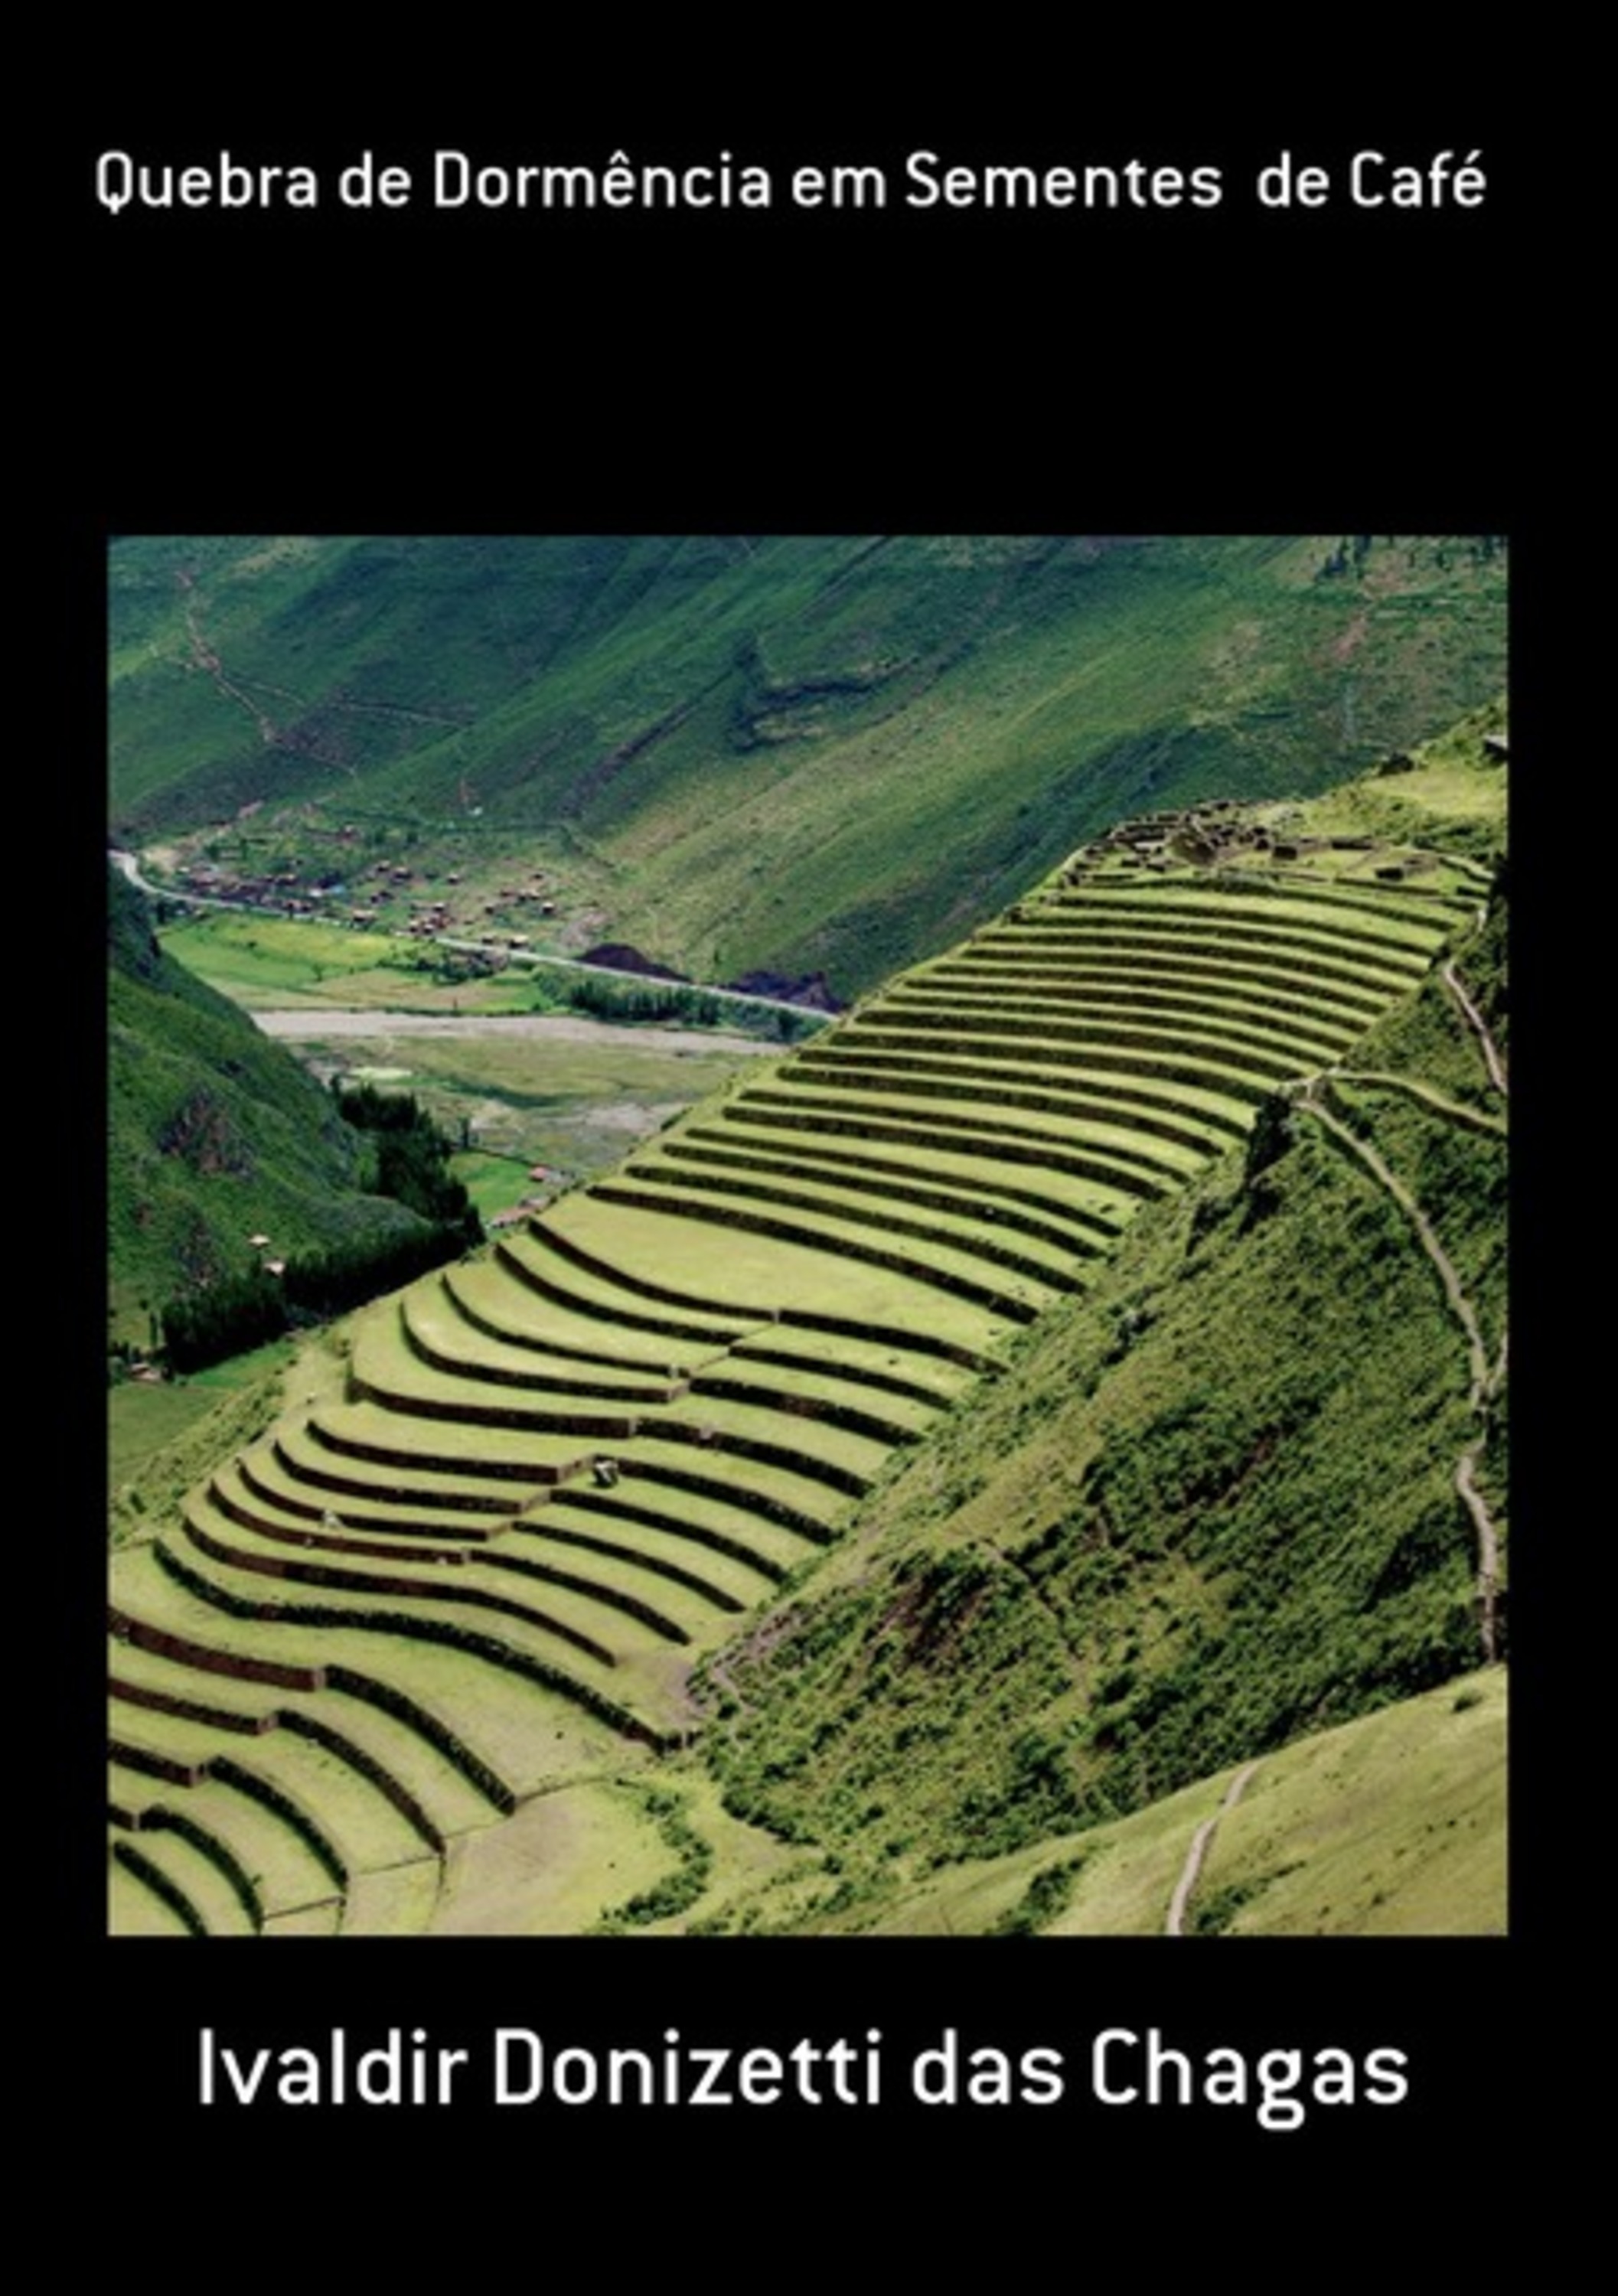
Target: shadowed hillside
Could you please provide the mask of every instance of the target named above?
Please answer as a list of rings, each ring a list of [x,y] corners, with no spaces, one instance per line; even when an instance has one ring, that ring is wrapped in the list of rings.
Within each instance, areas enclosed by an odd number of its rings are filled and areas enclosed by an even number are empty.
[[[165,1304],[252,1276],[265,1258],[323,1246],[377,1244],[427,1234],[427,1224],[398,1203],[365,1190],[370,1151],[304,1070],[233,1004],[164,955],[152,935],[145,899],[114,869],[109,871],[110,1345],[153,1346]]]
[[[108,878],[108,1347],[156,1349],[164,1316],[191,1316],[227,1295],[261,1296],[261,1331],[244,1326],[223,1353],[283,1330],[284,1308],[263,1263],[332,1252],[359,1266],[428,1249],[435,1224],[388,1190],[374,1144],[342,1120],[332,1096],[235,1006],[170,959],[153,939],[145,898],[112,867]]]

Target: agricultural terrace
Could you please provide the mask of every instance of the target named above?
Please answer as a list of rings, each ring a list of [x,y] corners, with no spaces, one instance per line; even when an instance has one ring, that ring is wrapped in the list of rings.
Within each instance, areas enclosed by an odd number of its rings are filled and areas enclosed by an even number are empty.
[[[1342,1064],[1367,1027],[1417,988],[1480,898],[1468,865],[1355,838],[1285,845],[1234,806],[1133,821],[1088,849],[967,943],[906,973],[811,1044],[694,1110],[618,1168],[474,1255],[357,1316],[343,1398],[297,1410],[190,1493],[177,1520],[112,1562],[111,1923],[127,1931],[403,1931],[428,1926],[478,1836],[536,1799],[604,1775],[633,1777],[700,1729],[690,1674],[842,1534],[862,1496],[1052,1301],[1084,1289],[1135,1214],[1243,1141],[1270,1097]]]

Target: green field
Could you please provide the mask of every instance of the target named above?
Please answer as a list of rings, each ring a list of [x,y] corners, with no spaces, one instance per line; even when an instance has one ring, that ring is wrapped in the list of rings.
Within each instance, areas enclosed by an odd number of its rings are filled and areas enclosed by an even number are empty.
[[[408,1007],[417,970],[410,962],[418,953],[409,942],[390,936],[274,917],[207,913],[163,931],[162,946],[187,969],[247,1008],[309,1001],[318,1004],[363,1004],[383,998],[393,1005]]]
[[[149,1383],[131,1380],[114,1386],[109,1394],[110,1471],[114,1487],[140,1476],[154,1454],[172,1444],[216,1408],[222,1399],[252,1385],[285,1365],[292,1353],[291,1342],[283,1341],[241,1355],[184,1379]]]

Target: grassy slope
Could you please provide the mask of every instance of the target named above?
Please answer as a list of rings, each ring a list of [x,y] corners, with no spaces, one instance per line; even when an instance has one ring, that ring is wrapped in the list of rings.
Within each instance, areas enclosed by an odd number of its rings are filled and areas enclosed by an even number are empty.
[[[732,1806],[793,1839],[831,1849],[843,1874],[838,1903],[875,1909],[918,1866],[1013,1849],[1146,1805],[1212,1770],[1443,1681],[1476,1660],[1472,1540],[1451,1478],[1470,1430],[1463,1343],[1407,1222],[1351,1159],[1299,1112],[1282,1155],[1249,1180],[1239,1150],[1183,1198],[1143,1215],[1092,1295],[1043,1318],[998,1384],[973,1398],[863,1512],[852,1546],[781,1620],[730,1654],[710,1755]],[[1491,1350],[1504,1332],[1504,1146],[1387,1095],[1365,1094],[1356,1119],[1420,1195],[1475,1299]],[[1428,1077],[1458,1097],[1482,1073],[1475,1046],[1433,984],[1359,1049],[1356,1063]],[[1475,737],[1464,800],[1425,817],[1432,840],[1489,802],[1501,836],[1502,776],[1480,765]],[[1503,935],[1498,921],[1462,955],[1463,970],[1485,1007],[1504,1007]],[[1504,1430],[1497,1432],[1479,1480],[1503,1512]],[[1340,816],[1384,804],[1384,783],[1334,801]]]
[[[540,857],[558,873],[559,905],[702,976],[824,967],[847,994],[955,939],[1098,827],[1142,808],[1203,795],[1318,788],[1455,717],[1502,678],[1504,570],[1454,547],[1377,544],[1361,577],[1315,579],[1329,540],[731,537],[230,542],[223,538],[120,542],[111,558],[113,822],[133,839],[228,818],[248,801],[271,800],[252,837],[297,840],[322,820],[410,825],[419,859]],[[330,812],[283,822],[276,804],[324,795]]]
[[[110,1341],[148,1341],[148,1315],[186,1285],[250,1263],[249,1235],[262,1231],[282,1250],[416,1224],[402,1208],[359,1193],[359,1143],[293,1057],[267,1039],[228,1002],[162,955],[152,937],[143,899],[113,871],[109,879],[110,1210]]]
[[[1129,1816],[995,1858],[940,1868],[897,1891],[872,1924],[883,1934],[1030,1932],[1072,1935],[1159,1935],[1195,1827],[1218,1814],[1215,1831],[1182,1920],[1185,1934],[1451,1935],[1497,1932],[1505,1927],[1506,1669],[1481,1671],[1334,1729],[1311,1734],[1259,1764],[1235,1809],[1220,1808],[1233,1773],[1219,1771]],[[772,1899],[756,1884],[732,1915],[768,1919]]]

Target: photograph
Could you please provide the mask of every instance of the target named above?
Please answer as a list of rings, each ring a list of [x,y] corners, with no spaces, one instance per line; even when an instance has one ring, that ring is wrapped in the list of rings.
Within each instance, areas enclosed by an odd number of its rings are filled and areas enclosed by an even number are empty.
[[[913,535],[120,535],[109,541],[109,1917],[113,1936],[1421,1937],[1507,1931],[1507,536]]]

